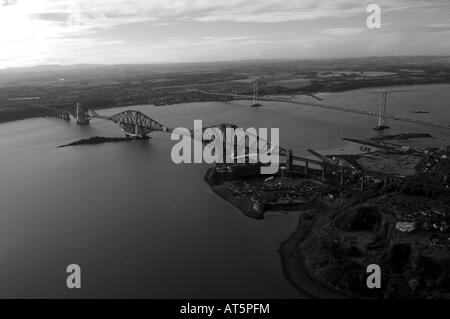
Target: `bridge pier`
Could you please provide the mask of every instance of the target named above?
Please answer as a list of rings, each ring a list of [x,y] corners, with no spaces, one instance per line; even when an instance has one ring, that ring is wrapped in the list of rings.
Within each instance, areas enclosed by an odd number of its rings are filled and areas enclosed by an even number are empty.
[[[142,139],[148,139],[150,138],[149,133],[151,132],[140,132],[139,128],[137,124],[133,125],[133,128],[129,129],[121,125],[120,126],[120,127],[125,134],[127,138]]]
[[[82,107],[81,107],[79,103],[77,103],[76,106],[76,114],[75,119],[76,117],[76,123],[79,125],[86,126],[90,124],[91,117],[88,110]]]
[[[81,126],[86,126],[90,125],[90,120],[86,119],[77,119],[76,123]]]
[[[56,114],[56,118],[61,119],[66,121],[70,121],[70,116],[68,112],[60,112]]]
[[[286,170],[291,171],[293,168],[293,152],[292,150],[288,150],[286,158]]]
[[[365,188],[365,178],[366,180],[365,172],[363,171],[361,171],[361,190],[363,191]]]

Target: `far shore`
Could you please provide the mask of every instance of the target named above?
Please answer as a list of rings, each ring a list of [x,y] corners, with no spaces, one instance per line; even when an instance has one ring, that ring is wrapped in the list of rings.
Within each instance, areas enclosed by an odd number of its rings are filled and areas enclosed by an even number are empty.
[[[313,84],[308,87],[293,89],[288,92],[274,92],[268,91],[263,95],[270,96],[277,96],[306,95],[328,93],[342,93],[356,90],[365,89],[387,87],[392,87],[420,85],[427,85],[450,84],[450,81],[424,81],[411,80],[407,81],[401,81],[391,82],[387,81],[383,84],[378,82],[367,82],[369,83],[350,81],[344,81],[338,85],[328,87],[317,84]],[[218,102],[223,102],[223,98],[219,96],[204,96],[200,98],[197,96],[183,96],[182,98],[168,102],[149,101],[137,101],[127,104],[114,104],[102,105],[98,107],[93,107],[94,110],[119,108],[120,107],[132,107],[138,105],[147,105],[157,107],[161,107],[189,103]],[[53,117],[56,113],[45,108],[36,106],[35,108],[27,106],[15,108],[9,106],[7,110],[0,109],[0,123],[4,123],[34,118]],[[35,98],[17,98],[17,101],[26,102]],[[68,107],[61,107],[61,111],[65,111]],[[28,103],[34,103],[32,101]]]

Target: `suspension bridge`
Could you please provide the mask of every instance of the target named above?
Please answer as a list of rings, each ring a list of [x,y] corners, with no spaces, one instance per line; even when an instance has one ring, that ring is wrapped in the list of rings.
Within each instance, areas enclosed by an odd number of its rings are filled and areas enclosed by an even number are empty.
[[[294,162],[301,163],[304,170],[304,174],[308,176],[310,173],[310,168],[317,167],[321,171],[322,178],[325,178],[325,171],[329,169],[334,172],[340,172],[342,186],[344,182],[344,170],[356,171],[360,173],[362,177],[362,188],[364,188],[365,178],[366,173],[364,170],[344,161],[334,161],[317,153],[310,151],[317,159],[313,159],[294,155],[292,150],[286,149],[278,145],[273,144],[246,130],[243,135],[234,135],[231,148],[233,153],[232,158],[238,163],[246,163],[255,154],[250,154],[250,150],[260,150],[262,145],[265,153],[269,154],[275,151],[281,157],[285,157],[285,166],[281,167],[287,171],[293,171],[294,167]],[[58,113],[56,117],[70,122],[71,117],[75,119],[77,124],[82,126],[89,125],[92,119],[100,119],[110,121],[114,123],[124,132],[127,137],[141,139],[146,139],[152,132],[178,133],[141,112],[132,110],[125,111],[111,116],[102,115],[93,110],[83,107],[78,102],[74,107],[67,110],[45,107]],[[259,101],[279,102],[284,102],[311,106],[372,116],[382,116],[372,112],[324,105],[316,103],[307,103],[287,100],[283,99],[263,98],[256,98],[252,96],[233,94],[218,93],[203,91],[199,91],[205,94],[210,94],[224,96],[228,98],[243,100],[249,99],[258,104]],[[205,132],[217,132],[226,137],[229,129],[237,130],[239,128],[235,125],[230,123],[223,123],[206,127],[202,127],[202,131],[190,130],[179,135],[185,135],[195,140],[201,139],[200,141],[205,144],[211,143],[213,139],[204,138]],[[388,118],[420,124],[449,128],[450,126],[432,122],[428,122],[384,114],[383,119]],[[236,146],[244,145],[244,151],[239,153]],[[229,148],[224,141],[224,150]],[[224,158],[229,155],[224,153]]]
[[[253,101],[252,107],[257,107],[261,106],[260,102],[280,102],[325,109],[335,111],[357,114],[378,118],[378,125],[373,129],[378,130],[383,130],[389,128],[386,124],[386,119],[416,124],[436,127],[450,129],[450,124],[411,118],[387,113],[387,96],[389,93],[406,92],[411,92],[403,90],[392,91],[372,92],[380,95],[380,103],[378,112],[330,105],[320,103],[300,101],[284,98],[260,97],[258,94],[258,81],[252,81],[253,95],[238,94],[235,89],[231,93],[217,92],[212,92],[199,89],[187,89],[187,91],[224,98],[223,101],[242,100],[248,100]],[[97,118],[112,121],[118,125],[127,136],[144,138],[154,131],[171,132],[172,130],[142,113],[137,111],[126,111],[109,117],[101,115],[94,111],[87,108],[81,107],[78,102],[74,107],[68,110],[63,110],[41,106],[53,110],[57,113],[57,117],[68,121],[72,116],[79,125],[88,125],[93,118]],[[221,128],[232,127],[232,124],[220,124]],[[312,94],[305,93],[305,95],[311,96],[317,100],[322,100]],[[190,135],[193,136],[192,130]]]
[[[373,129],[378,130],[382,130],[388,128],[390,128],[384,124],[386,119],[417,124],[442,128],[450,129],[450,124],[435,122],[437,121],[429,121],[411,118],[403,116],[388,114],[387,111],[387,93],[404,92],[406,91],[397,91],[373,92],[381,95],[380,105],[378,112],[335,106],[312,102],[297,101],[289,99],[277,98],[259,97],[257,88],[254,84],[253,89],[253,95],[247,95],[237,94],[234,92],[230,93],[212,92],[196,89],[190,90],[192,91],[208,95],[219,96],[229,100],[248,100],[253,101],[252,106],[262,106],[259,103],[263,101],[268,102],[278,102],[294,104],[343,112],[358,114],[378,118],[378,125]]]

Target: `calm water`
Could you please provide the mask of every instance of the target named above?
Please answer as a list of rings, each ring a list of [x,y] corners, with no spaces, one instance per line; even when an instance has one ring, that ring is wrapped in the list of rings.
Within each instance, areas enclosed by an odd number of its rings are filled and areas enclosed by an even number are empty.
[[[169,157],[172,143],[168,134],[154,133],[151,142],[136,141],[127,143],[95,145],[57,149],[57,146],[92,136],[122,136],[115,124],[95,119],[88,128],[54,119],[30,119],[0,125],[0,297],[156,297],[279,298],[302,297],[283,277],[277,248],[292,233],[297,223],[297,215],[270,214],[264,221],[249,220],[233,207],[213,194],[203,179],[207,165],[174,165]],[[280,127],[282,146],[294,149],[295,153],[306,155],[306,148],[337,151],[348,146],[340,137],[364,137],[376,134],[372,131],[377,119],[356,115],[278,103],[258,109],[249,108],[247,102],[228,103],[195,103],[163,107],[139,106],[129,108],[140,110],[169,127],[193,127],[193,119],[202,119],[206,125],[230,121],[244,127]],[[434,85],[409,88],[423,91],[395,95],[390,99],[389,113],[449,122],[450,85]],[[378,97],[365,89],[339,94],[322,94],[324,103],[376,110]],[[391,132],[429,132],[436,137],[432,142],[436,145],[450,144],[448,130],[392,122]],[[82,290],[70,291],[65,286],[65,267],[74,262],[82,267]],[[113,115],[124,108],[101,110],[104,115]],[[427,109],[431,114],[410,114],[416,109]],[[417,141],[425,145],[431,141]]]

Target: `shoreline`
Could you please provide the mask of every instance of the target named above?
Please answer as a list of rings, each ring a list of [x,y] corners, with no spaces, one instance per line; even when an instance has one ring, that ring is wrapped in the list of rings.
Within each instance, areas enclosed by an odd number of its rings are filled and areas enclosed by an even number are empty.
[[[308,87],[300,88],[295,92],[289,92],[290,95],[326,94],[344,93],[358,90],[380,88],[390,88],[408,86],[421,86],[444,85],[450,85],[450,81],[426,82],[426,81],[417,83],[413,82],[409,83],[407,81],[404,83],[393,83],[385,85],[381,85],[378,83],[366,83],[354,85],[353,84],[349,86],[329,88],[316,87]],[[12,109],[4,114],[0,113],[0,124],[36,118],[45,118],[47,117],[52,118],[54,117],[46,113],[45,114],[45,109],[37,107],[28,114],[23,112],[21,109]],[[174,105],[194,103],[213,102],[224,102],[220,97],[216,98],[210,98],[203,100],[188,99],[181,101],[175,101],[174,103],[160,104],[154,103],[156,104],[135,103],[128,105],[111,105],[106,107],[94,108],[94,110],[105,110],[124,107],[128,108],[139,105],[149,105],[155,107],[164,107]],[[269,92],[265,95],[276,96],[285,96],[287,93],[275,93],[271,94]],[[61,109],[61,111],[65,111],[65,109]]]
[[[234,199],[232,195],[224,189],[218,188],[218,185],[215,184],[215,180],[213,175],[215,168],[209,168],[205,174],[204,179],[210,187],[215,194],[231,204],[241,211],[245,216],[256,219],[260,220],[264,218],[264,212],[260,210],[256,210],[252,208],[250,201],[244,198],[240,200]]]
[[[281,243],[279,249],[279,253],[282,265],[283,273],[287,280],[298,290],[312,298],[317,299],[345,299],[353,297],[330,287],[316,278],[308,269],[305,263],[306,258],[305,254],[294,249],[308,237],[319,217],[318,215],[312,215],[315,213],[324,214],[317,207],[300,212],[297,228],[291,236]]]
[[[292,209],[300,213],[297,227],[290,237],[281,243],[278,250],[284,276],[297,290],[312,298],[338,299],[347,298],[355,299],[376,298],[450,298],[450,293],[444,283],[450,276],[450,270],[446,268],[450,238],[446,237],[450,230],[446,204],[450,197],[448,178],[450,171],[450,147],[437,150],[429,149],[425,152],[412,150],[396,151],[379,151],[376,163],[389,161],[394,170],[381,174],[374,163],[363,163],[360,170],[365,170],[368,174],[344,179],[343,172],[339,184],[333,174],[325,175],[329,187],[323,188],[304,183],[306,175],[296,175],[291,171],[265,179],[254,177],[250,168],[240,167],[217,167],[208,169],[205,179],[215,193],[238,208],[247,217],[263,219],[265,211],[284,211],[298,200],[305,203],[304,207]],[[384,278],[383,289],[372,290],[366,285],[367,266],[376,263],[384,266]],[[418,163],[410,159],[412,155],[422,160]],[[417,287],[422,285],[425,289],[418,291]],[[284,205],[268,205],[277,202]]]
[[[321,210],[325,204],[321,205],[314,202],[309,209],[300,209],[296,210],[299,214],[299,220],[296,230],[285,240],[279,245],[278,252],[280,257],[283,274],[289,283],[297,290],[308,297],[316,299],[321,298],[337,299],[348,298],[349,296],[342,292],[336,290],[317,280],[308,270],[304,262],[299,263],[298,260],[304,260],[304,256],[296,253],[295,247],[300,243],[307,238],[314,225],[318,219],[320,215],[314,215],[314,212],[324,214]],[[221,186],[216,184],[214,173],[215,168],[209,168],[204,178],[214,193],[241,211],[245,216],[259,220],[264,219],[264,210],[255,210],[248,199],[235,199],[233,195],[224,189],[218,188]],[[273,210],[268,211],[283,211],[283,209]]]

